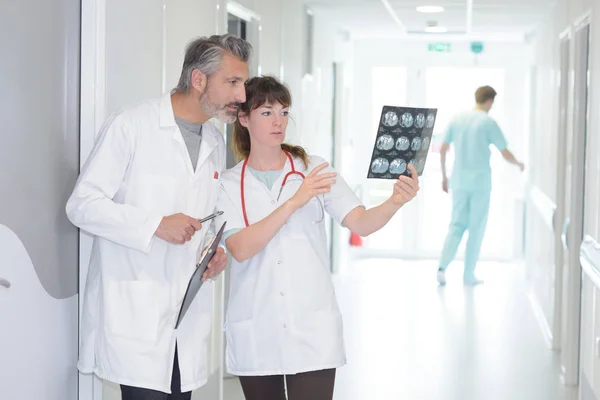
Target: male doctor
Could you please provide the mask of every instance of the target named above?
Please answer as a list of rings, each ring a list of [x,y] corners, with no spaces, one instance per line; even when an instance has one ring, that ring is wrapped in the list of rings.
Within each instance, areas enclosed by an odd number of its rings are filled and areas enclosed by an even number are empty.
[[[187,46],[180,80],[176,89],[159,99],[144,101],[121,109],[107,120],[83,169],[66,207],[70,222],[95,236],[83,304],[79,368],[84,373],[94,373],[101,378],[120,384],[123,400],[191,399],[191,391],[207,382],[207,348],[212,316],[213,281],[206,281],[176,331],[175,324],[189,279],[206,244],[210,223],[200,224],[199,219],[214,213],[221,172],[225,166],[225,144],[221,133],[208,120],[213,117],[229,123],[235,122],[239,105],[245,101],[245,83],[249,76],[248,62],[252,49],[248,42],[230,35],[197,38]],[[218,276],[226,266],[226,256],[221,247],[202,279]]]
[[[446,155],[452,142],[455,146],[455,159],[451,183],[452,195],[452,213],[450,226],[441,255],[437,278],[440,285],[446,284],[445,270],[454,258],[465,231],[469,231],[464,264],[463,280],[466,285],[475,285],[483,283],[474,273],[486,227],[490,202],[491,188],[490,145],[496,147],[508,163],[515,165],[523,172],[524,167],[507,147],[507,142],[497,123],[488,114],[494,103],[497,93],[491,86],[484,86],[477,89],[475,93],[476,105],[474,109],[460,114],[453,118],[448,127],[440,152],[443,178],[442,189],[448,193],[448,179],[446,171]]]

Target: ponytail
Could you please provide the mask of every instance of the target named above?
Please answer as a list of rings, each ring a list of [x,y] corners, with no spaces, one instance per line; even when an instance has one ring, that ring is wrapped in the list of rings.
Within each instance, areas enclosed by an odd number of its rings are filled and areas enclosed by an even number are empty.
[[[305,169],[308,169],[309,159],[308,155],[306,151],[303,147],[299,146],[296,146],[285,143],[281,145],[282,150],[283,150],[291,154],[293,157],[301,159],[305,167]]]
[[[235,121],[232,142],[231,146],[237,161],[238,162],[248,157],[250,153],[251,144],[250,139],[250,135],[248,129],[241,124],[239,118]]]

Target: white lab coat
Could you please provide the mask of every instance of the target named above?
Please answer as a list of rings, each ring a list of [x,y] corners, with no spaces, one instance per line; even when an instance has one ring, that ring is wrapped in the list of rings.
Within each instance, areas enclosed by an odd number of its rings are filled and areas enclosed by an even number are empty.
[[[227,342],[226,359],[228,372],[235,375],[248,376],[291,374],[340,367],[346,363],[342,322],[331,278],[325,224],[327,217],[321,223],[313,223],[321,218],[321,207],[316,199],[312,199],[306,206],[295,212],[277,234],[261,252],[242,263],[233,260],[230,271],[231,283],[225,329]],[[288,160],[281,175],[270,191],[247,170],[245,174],[245,199],[248,219],[250,225],[264,218],[295,194],[301,183],[296,174],[289,177],[278,202],[277,197],[285,174],[292,169]],[[241,163],[223,174],[217,207],[224,211],[217,224],[227,221],[227,229],[244,228],[240,189]],[[339,175],[329,194],[323,195],[325,210],[340,224],[350,211],[361,205],[360,201]],[[300,159],[294,159],[295,169],[306,174],[325,160],[311,156],[308,172]],[[328,167],[325,172],[334,170]]]
[[[95,236],[83,303],[79,368],[84,373],[94,373],[101,378],[117,383],[170,393],[175,346],[177,342],[183,392],[201,387],[207,380],[207,347],[212,317],[213,283],[205,282],[177,331],[174,327],[187,285],[205,241],[209,223],[196,233],[191,241],[183,245],[170,244],[154,236],[162,217],[181,212],[199,219],[214,212],[221,171],[225,165],[225,144],[222,136],[216,127],[209,122],[204,124],[197,168],[193,169],[187,148],[174,118],[170,95],[166,94],[160,99],[142,102],[119,111],[106,122],[84,167],[66,207],[69,219],[77,226]]]

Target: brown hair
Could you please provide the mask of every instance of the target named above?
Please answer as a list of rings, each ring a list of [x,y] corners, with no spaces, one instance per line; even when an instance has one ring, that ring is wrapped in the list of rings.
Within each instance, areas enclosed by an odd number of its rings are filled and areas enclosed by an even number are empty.
[[[484,86],[478,88],[475,93],[475,99],[477,104],[482,104],[488,101],[489,100],[494,100],[497,94],[497,92],[490,86]]]
[[[290,93],[287,87],[274,77],[268,76],[251,78],[246,84],[246,102],[240,105],[239,114],[246,115],[265,104],[272,104],[279,103],[285,107],[290,107],[292,102]],[[239,161],[249,156],[251,146],[249,130],[241,124],[238,117],[235,123],[232,144],[232,148]],[[306,151],[303,147],[286,144],[282,144],[280,148],[290,153],[295,157],[301,159],[304,164],[305,168],[308,168],[308,155]]]

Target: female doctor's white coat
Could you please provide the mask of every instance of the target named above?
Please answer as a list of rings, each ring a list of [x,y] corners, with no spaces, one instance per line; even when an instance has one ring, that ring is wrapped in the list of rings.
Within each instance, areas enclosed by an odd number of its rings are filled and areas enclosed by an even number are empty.
[[[314,223],[321,219],[321,207],[314,197],[306,206],[296,211],[264,249],[253,257],[241,263],[233,260],[230,271],[231,283],[225,329],[227,342],[226,359],[228,372],[235,375],[270,375],[291,374],[339,367],[345,364],[345,355],[342,322],[330,274],[325,221]],[[302,182],[297,175],[290,175],[278,202],[277,197],[285,174],[292,168],[288,159],[281,175],[270,191],[247,170],[244,178],[246,211],[250,225],[263,219],[294,195]],[[223,173],[218,201],[218,205],[224,212],[216,226],[227,220],[227,230],[245,228],[242,210],[240,184],[242,163]],[[336,180],[329,193],[323,196],[325,210],[340,224],[350,211],[362,204],[340,176]],[[312,156],[307,170],[299,158],[294,159],[295,169],[306,174],[325,160]],[[322,172],[334,171],[329,167]]]
[[[67,205],[68,218],[77,226],[95,236],[83,303],[79,368],[84,373],[94,372],[100,377],[113,382],[170,393],[175,347],[177,343],[183,393],[201,386],[207,381],[207,346],[212,317],[213,288],[210,281],[204,284],[178,329],[174,329],[177,316],[187,285],[205,241],[208,224],[195,234],[192,240],[184,245],[173,245],[153,236],[163,216],[180,213],[198,218],[211,214],[214,210],[219,184],[218,179],[225,163],[225,147],[222,135],[210,122],[204,124],[197,168],[193,170],[188,151],[174,119],[170,96],[166,94],[160,99],[144,102],[124,108],[109,119],[102,129]]]

